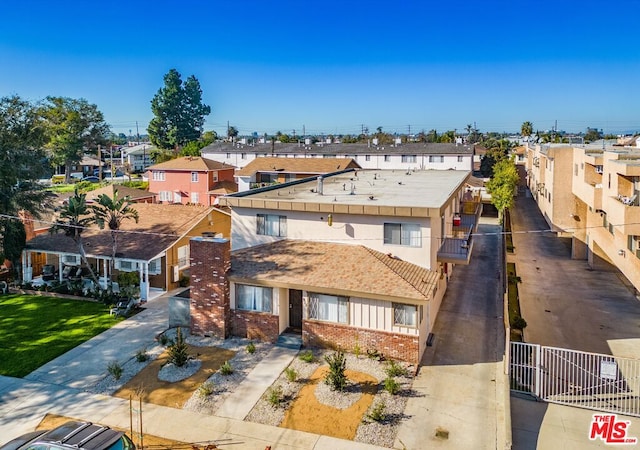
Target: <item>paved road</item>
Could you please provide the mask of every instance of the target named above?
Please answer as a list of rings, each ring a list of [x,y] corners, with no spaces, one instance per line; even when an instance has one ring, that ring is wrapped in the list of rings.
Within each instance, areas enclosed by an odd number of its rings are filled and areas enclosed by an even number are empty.
[[[505,402],[508,398],[508,389],[505,385],[502,356],[504,345],[502,318],[502,299],[500,271],[500,238],[496,233],[500,231],[497,220],[483,218],[476,237],[471,262],[469,266],[456,266],[434,326],[435,341],[433,347],[427,349],[419,374],[414,383],[417,397],[409,399],[405,414],[421,416],[421,421],[412,421],[401,427],[394,447],[411,449],[434,448],[467,449],[502,449],[510,439],[504,431]],[[438,428],[448,431],[448,439],[434,437]]]

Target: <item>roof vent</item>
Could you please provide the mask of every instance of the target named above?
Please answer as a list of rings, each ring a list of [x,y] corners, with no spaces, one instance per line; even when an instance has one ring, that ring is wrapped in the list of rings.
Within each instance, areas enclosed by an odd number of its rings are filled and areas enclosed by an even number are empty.
[[[317,179],[317,191],[319,195],[323,195],[323,178],[322,176],[318,176]]]

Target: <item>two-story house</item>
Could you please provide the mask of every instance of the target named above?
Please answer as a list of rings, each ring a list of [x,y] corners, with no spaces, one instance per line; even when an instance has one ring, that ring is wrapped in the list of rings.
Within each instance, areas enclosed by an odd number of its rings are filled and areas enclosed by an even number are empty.
[[[220,203],[232,208],[232,240],[198,238],[191,241],[191,332],[221,336],[236,335],[275,341],[286,330],[300,333],[305,344],[313,346],[339,346],[351,352],[357,344],[362,350],[377,350],[391,357],[417,363],[423,354],[451,274],[456,264],[467,264],[473,247],[472,235],[482,208],[477,200],[469,197],[465,184],[471,173],[467,171],[415,171],[347,170],[319,177],[239,193],[222,198]]]
[[[210,206],[216,205],[218,197],[227,193],[237,191],[234,175],[235,168],[228,164],[200,157],[187,156],[174,159],[148,167],[149,190],[158,194],[157,201],[161,203],[171,203],[194,204]]]

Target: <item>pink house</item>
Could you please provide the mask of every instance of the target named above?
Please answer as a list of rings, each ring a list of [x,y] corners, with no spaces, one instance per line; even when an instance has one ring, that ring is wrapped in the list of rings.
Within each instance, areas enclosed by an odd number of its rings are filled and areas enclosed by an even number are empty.
[[[237,191],[237,185],[234,180],[234,166],[201,157],[180,157],[149,167],[149,191],[157,193],[157,202],[164,203],[199,204],[206,206],[212,206],[218,203],[216,197]]]

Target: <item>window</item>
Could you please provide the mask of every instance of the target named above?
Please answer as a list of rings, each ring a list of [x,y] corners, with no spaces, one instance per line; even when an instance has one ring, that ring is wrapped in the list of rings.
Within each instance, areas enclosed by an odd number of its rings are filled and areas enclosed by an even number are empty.
[[[178,258],[177,265],[181,268],[188,266],[190,262],[189,260],[190,252],[189,245],[186,245],[179,247],[177,252],[178,254]]]
[[[421,232],[419,224],[410,224],[384,223],[384,244],[401,245],[416,247],[421,247]]]
[[[430,156],[429,157],[429,162],[432,163],[443,163],[444,161],[444,156],[442,155],[435,155],[437,156],[432,155]]]
[[[266,312],[270,313],[272,310],[272,288],[248,285],[236,284],[236,308],[238,309],[251,311]]]
[[[309,318],[311,319],[334,322],[341,323],[348,323],[348,298],[312,293],[310,294],[309,311]]]
[[[417,327],[418,321],[417,306],[404,304],[393,303],[394,317],[394,325],[400,325],[404,326]]]
[[[576,164],[578,163],[574,164],[574,176],[577,176],[578,174],[578,164]]]
[[[391,160],[391,156],[389,155],[384,155],[384,162],[390,162]]]
[[[241,159],[244,159],[242,160],[246,159],[246,153],[241,153]]]
[[[79,265],[80,263],[80,256],[78,255],[71,255],[67,254],[62,256],[62,262],[66,265]]]
[[[191,192],[190,197],[191,203],[196,204],[200,203],[199,202],[199,193],[197,192]]]
[[[127,260],[120,260],[116,261],[116,268],[121,271],[126,272],[132,272],[137,270],[137,263],[133,261]]]
[[[152,174],[152,179],[155,181],[165,181],[165,172],[163,171],[153,171]]]
[[[257,234],[282,237],[286,237],[287,231],[287,220],[286,216],[271,215],[265,214],[257,214]]]
[[[191,172],[191,182],[198,182],[198,172]]]
[[[401,158],[401,162],[404,163],[416,163],[417,159],[417,155],[402,155]]]
[[[231,158],[231,154],[230,153],[226,153],[226,158],[229,159]]]
[[[151,275],[157,275],[161,273],[161,258],[157,258],[149,262],[148,267],[148,273]]]
[[[173,193],[169,191],[160,191],[159,194],[159,200],[162,201],[171,201],[173,197]]]
[[[365,155],[365,161],[370,161],[371,157],[371,155]]]
[[[457,156],[457,162],[463,162],[463,156]]]

